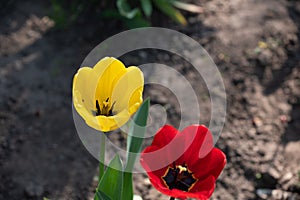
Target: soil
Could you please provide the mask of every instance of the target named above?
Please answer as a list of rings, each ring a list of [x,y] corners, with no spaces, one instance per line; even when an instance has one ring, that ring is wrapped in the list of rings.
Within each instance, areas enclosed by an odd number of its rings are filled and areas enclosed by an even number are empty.
[[[185,33],[200,43],[212,57],[221,72],[227,95],[227,108],[226,123],[217,145],[227,156],[227,165],[217,182],[215,191],[211,199],[300,199],[300,77],[300,1],[272,0],[267,1],[251,0],[202,0],[192,2],[204,7],[204,13],[199,15],[186,13],[189,24],[184,27],[176,24],[158,12],[154,13],[152,20],[153,26],[165,27]],[[63,29],[56,29],[53,21],[48,17],[52,6],[46,2],[31,0],[27,1],[8,1],[2,5],[0,24],[0,165],[0,199],[7,200],[34,199],[92,199],[97,177],[97,160],[89,154],[77,135],[72,116],[71,86],[73,77],[84,58],[94,47],[107,38],[126,29],[119,21],[112,19],[100,19],[87,12],[78,18],[76,22]],[[193,85],[202,84],[201,77],[196,76],[191,66],[177,56],[162,52],[150,51],[134,52],[123,57],[125,63],[134,63],[139,64],[152,59],[172,66],[187,77]],[[179,117],[178,106],[174,97],[168,103],[169,91],[165,88],[150,86],[145,88],[145,96],[150,96],[153,104],[160,104],[164,106],[169,103],[168,123],[178,124]],[[135,174],[134,179],[135,193],[146,199],[169,199],[152,188],[145,174]],[[210,106],[208,98],[203,98],[201,109],[210,113]],[[196,93],[207,94],[206,87],[199,86]],[[201,123],[208,124],[210,117],[209,113]],[[111,138],[123,144],[124,138]]]

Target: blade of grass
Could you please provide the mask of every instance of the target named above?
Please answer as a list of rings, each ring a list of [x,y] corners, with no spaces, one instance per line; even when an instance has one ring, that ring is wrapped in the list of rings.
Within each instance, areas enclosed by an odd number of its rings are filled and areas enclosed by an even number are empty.
[[[203,7],[198,6],[193,4],[190,4],[178,1],[173,1],[172,3],[174,7],[190,12],[197,13],[203,13],[204,11]]]
[[[149,18],[151,16],[152,12],[152,5],[150,0],[140,0],[141,2],[141,6],[143,11],[145,15],[145,16]]]
[[[164,0],[153,0],[154,3],[157,8],[162,12],[168,16],[176,22],[181,24],[186,26],[187,22],[184,16],[178,10],[173,7],[171,2]]]
[[[127,0],[117,0],[116,4],[120,14],[125,17],[129,19],[131,19],[135,17],[140,11],[138,8],[131,9],[129,4],[128,4]]]

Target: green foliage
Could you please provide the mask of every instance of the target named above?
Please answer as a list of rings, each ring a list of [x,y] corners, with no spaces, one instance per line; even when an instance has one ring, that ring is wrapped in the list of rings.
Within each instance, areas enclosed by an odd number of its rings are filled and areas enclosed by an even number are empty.
[[[149,18],[151,16],[152,12],[152,4],[150,0],[141,0],[141,6],[143,11],[145,15],[145,16]]]
[[[185,25],[187,24],[187,22],[185,18],[178,10],[173,7],[172,2],[173,1],[161,0],[153,0],[154,3],[159,10],[168,16],[176,22],[180,24]]]
[[[131,172],[132,172],[135,162],[137,154],[140,153],[146,128],[147,121],[150,104],[150,100],[146,99],[141,106],[135,115],[133,119],[134,123],[131,124],[128,135],[127,140],[127,163],[125,168],[126,172],[124,172],[123,198],[121,199],[126,200],[132,200],[133,198],[132,174]]]
[[[94,200],[111,200],[111,198],[110,198],[103,192],[99,190],[100,191],[96,191],[94,198]]]
[[[132,170],[135,163],[136,157],[138,153],[140,153],[146,128],[150,103],[150,99],[146,99],[140,107],[133,119],[133,123],[131,123],[130,128],[127,139],[127,163],[124,172],[122,163],[120,158],[117,153],[114,158],[110,163],[99,182],[94,198],[94,200],[112,200],[114,199],[131,200],[134,198],[133,192],[132,175]]]
[[[136,157],[135,153],[139,153],[141,150],[142,145],[144,136],[146,130],[146,126],[147,122],[149,109],[150,105],[150,101],[148,97],[143,103],[135,115],[133,119],[134,123],[130,127],[127,139],[127,161],[126,170],[130,172],[133,168],[135,161]]]
[[[140,11],[138,8],[131,9],[129,4],[128,4],[127,0],[117,0],[116,4],[120,14],[125,17],[129,19],[131,19],[135,17]]]
[[[124,172],[124,182],[123,187],[122,200],[132,200],[134,195],[133,194],[133,190],[132,177],[132,173],[126,172]]]
[[[177,1],[171,0],[139,0],[139,3],[140,7],[137,7],[133,9],[131,9],[129,4],[127,0],[117,0],[117,5],[119,13],[124,17],[128,19],[131,19],[138,18],[140,22],[141,20],[145,21],[142,14],[141,16],[141,9],[147,18],[150,18],[152,14],[153,9],[152,4],[159,10],[166,15],[172,19],[176,22],[180,24],[185,25],[187,24],[186,20],[182,14],[175,8],[174,7],[174,3]]]
[[[169,17],[176,22],[183,25],[187,24],[185,17],[175,7],[185,10],[192,6],[175,0],[137,0],[133,1],[127,0],[104,1],[96,0],[85,0],[87,1],[79,0],[50,0],[51,4],[51,12],[50,16],[55,23],[55,27],[59,29],[63,29],[69,26],[75,22],[82,14],[87,13],[93,13],[93,16],[97,15],[98,10],[101,16],[105,18],[114,18],[120,20],[129,28],[146,27],[151,25],[150,20],[154,9],[156,9]]]
[[[97,200],[98,198],[103,199],[121,199],[123,182],[123,168],[122,163],[118,154],[116,154],[114,158],[110,163],[104,174],[101,179],[98,185],[96,194],[95,195],[94,200]]]

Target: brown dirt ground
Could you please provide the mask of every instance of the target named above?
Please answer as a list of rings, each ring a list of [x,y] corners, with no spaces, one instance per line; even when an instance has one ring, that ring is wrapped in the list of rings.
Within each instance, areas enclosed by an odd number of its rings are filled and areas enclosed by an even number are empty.
[[[202,0],[193,2],[204,7],[205,11],[202,15],[193,15],[186,13],[189,23],[186,27],[178,26],[159,13],[155,13],[152,20],[154,26],[166,27],[185,33],[203,45],[217,64],[223,76],[227,94],[227,113],[225,126],[217,146],[225,152],[228,162],[225,169],[217,182],[217,187],[211,199],[258,199],[262,197],[257,194],[257,189],[273,189],[273,194],[266,199],[299,199],[300,190],[298,173],[300,169],[300,13],[300,1],[274,0],[265,1],[255,0]],[[104,20],[88,15],[80,16],[75,24],[63,30],[55,30],[53,21],[47,17],[51,5],[37,1],[10,1],[2,6],[0,24],[0,168],[0,200],[41,199],[45,197],[51,199],[92,199],[97,173],[97,162],[84,147],[76,133],[72,117],[71,98],[72,77],[89,51],[103,40],[125,29],[120,22],[113,20]],[[173,66],[183,74],[195,85],[202,81],[193,73],[193,69],[177,56],[157,51],[144,51],[143,53],[135,52],[123,57],[125,61],[138,64],[152,59]],[[135,193],[146,199],[169,199],[165,196],[160,194],[152,187],[144,174],[134,175]],[[166,105],[168,92],[163,88],[152,86],[146,88],[145,95],[151,97],[155,103]],[[169,121],[176,124],[179,118],[176,101],[170,101],[174,103],[168,111]],[[210,109],[209,101],[204,97],[203,109],[209,113]],[[206,87],[199,87],[197,93],[206,94]],[[209,115],[203,119],[204,125],[208,123]]]

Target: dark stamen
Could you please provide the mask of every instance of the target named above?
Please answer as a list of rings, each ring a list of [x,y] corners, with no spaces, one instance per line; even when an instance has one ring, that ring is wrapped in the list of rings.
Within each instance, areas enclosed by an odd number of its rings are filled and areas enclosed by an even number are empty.
[[[110,110],[109,111],[108,116],[113,116],[113,109],[116,102],[113,102],[113,103]]]
[[[174,161],[173,166],[174,167],[169,167],[166,172],[164,176],[162,176],[162,179],[167,187],[170,189],[178,189],[184,191],[189,191],[196,182],[198,180],[194,177],[192,172],[188,170],[187,166],[185,163],[182,165],[178,165],[176,166]]]
[[[102,115],[101,114],[101,112],[98,100],[96,100],[96,116]]]
[[[114,115],[113,108],[114,110],[114,106],[116,102],[113,102],[112,107],[111,105],[110,109],[108,105],[103,105],[102,110],[101,110],[98,100],[96,100],[96,116],[102,115],[107,116],[112,116]],[[108,103],[109,102],[109,98],[108,98],[104,101]]]

